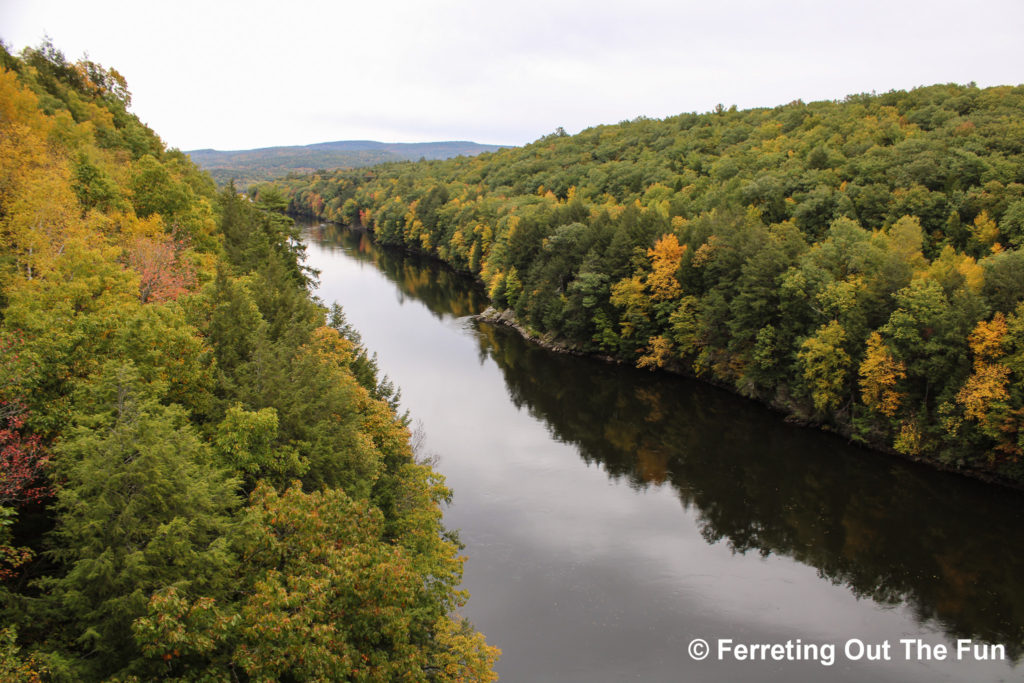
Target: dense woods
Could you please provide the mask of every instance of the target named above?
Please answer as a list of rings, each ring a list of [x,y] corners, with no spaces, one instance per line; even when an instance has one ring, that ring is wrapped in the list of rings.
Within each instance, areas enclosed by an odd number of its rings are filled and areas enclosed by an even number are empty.
[[[214,182],[129,113],[130,94],[120,74],[86,60],[70,63],[52,44],[15,55],[0,49],[0,611],[0,680],[155,680],[490,680],[497,651],[454,612],[468,597],[458,589],[462,565],[457,538],[442,527],[440,505],[452,495],[439,476],[415,459],[405,418],[396,414],[397,395],[337,308],[329,311],[309,297],[315,274],[306,269],[296,229],[270,196],[257,204]]]
[[[979,87],[948,85],[743,111],[719,106],[714,112],[599,126],[569,137],[561,129],[523,148],[445,161],[393,164],[355,171],[326,172],[255,187],[258,196],[289,202],[291,212],[370,226],[379,241],[432,254],[482,280],[496,309],[514,311],[518,325],[536,335],[644,367],[691,373],[777,407],[794,419],[839,431],[862,443],[947,467],[1018,484],[1024,482],[1024,251],[1024,87]]]

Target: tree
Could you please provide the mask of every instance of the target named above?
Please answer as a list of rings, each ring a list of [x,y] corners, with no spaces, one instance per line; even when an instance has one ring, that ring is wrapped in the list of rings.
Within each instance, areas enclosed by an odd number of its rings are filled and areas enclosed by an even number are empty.
[[[989,217],[988,212],[984,210],[976,216],[970,228],[971,237],[979,253],[983,254],[987,251],[994,251],[1001,250],[1001,245],[996,241],[1000,238],[1000,234],[997,224],[993,219]]]
[[[862,401],[870,409],[890,417],[895,415],[903,397],[896,389],[900,380],[906,379],[905,364],[892,356],[877,330],[869,336],[865,358],[859,369]]]
[[[879,331],[896,358],[905,364],[908,380],[916,390],[916,399],[924,400],[935,395],[934,387],[944,388],[956,380],[965,358],[967,349],[966,338],[971,310],[952,304],[941,286],[935,279],[916,279],[894,295],[897,306],[886,323]]]
[[[833,410],[839,407],[843,399],[848,371],[851,361],[850,357],[843,347],[846,337],[845,332],[838,322],[832,321],[818,329],[816,333],[803,342],[797,355],[802,378],[806,384],[815,409],[819,413]]]
[[[25,407],[0,400],[0,506],[18,506],[47,499],[53,494],[46,474],[50,459],[48,451],[43,445],[39,435],[25,432]]]
[[[31,654],[27,657],[20,652],[21,648],[17,644],[17,631],[11,627],[0,629],[0,679],[14,683],[42,683],[41,674],[48,673],[46,667],[39,664]]]
[[[645,341],[648,337],[651,322],[650,315],[651,302],[646,293],[644,279],[640,276],[635,276],[618,281],[611,288],[610,303],[622,310],[620,325],[620,337],[625,340],[638,340]]]
[[[218,425],[214,439],[214,447],[223,464],[252,481],[264,478],[283,484],[305,473],[307,465],[299,456],[295,448],[278,443],[278,420],[276,410],[268,407],[258,411],[246,411],[239,403],[229,408],[223,421]]]
[[[127,248],[127,265],[139,274],[139,300],[143,303],[173,299],[188,291],[195,281],[195,275],[190,265],[181,258],[182,245],[168,238],[162,239],[139,235]]]
[[[155,213],[159,214],[166,220],[187,210],[190,202],[190,193],[188,187],[177,179],[167,167],[151,155],[146,155],[137,162],[131,181],[132,203],[137,214],[142,218]]]
[[[139,655],[131,635],[131,622],[145,614],[149,594],[172,585],[180,591],[218,594],[226,589],[233,558],[224,539],[231,511],[238,505],[237,482],[213,465],[210,454],[179,407],[158,405],[148,395],[131,366],[108,366],[96,392],[107,400],[105,412],[81,417],[58,449],[64,483],[57,494],[58,519],[49,555],[66,569],[64,576],[41,579],[53,609],[62,614],[64,646],[88,656],[82,662],[93,676],[109,675],[127,668]]]
[[[229,602],[219,603],[205,598],[189,601],[174,587],[154,594],[146,615],[133,626],[138,644],[150,659],[153,674],[187,676],[233,669],[255,680],[495,681],[491,668],[499,652],[449,612],[464,599],[454,588],[459,572],[430,575],[402,546],[384,542],[382,515],[364,501],[354,501],[339,490],[304,493],[297,483],[281,494],[261,483],[252,495],[235,542],[241,561],[236,592]]]
[[[1006,317],[1000,312],[995,314],[991,321],[979,321],[968,338],[973,358],[973,371],[957,394],[956,399],[964,408],[964,417],[978,422],[984,432],[992,438],[1002,437],[1000,428],[1007,416],[1009,398],[1010,368],[997,361],[1006,354],[1003,344],[1008,332]]]
[[[650,292],[651,298],[656,301],[663,301],[677,298],[681,292],[681,286],[675,275],[681,264],[682,257],[688,245],[680,245],[677,238],[674,234],[670,233],[662,236],[648,252],[648,256],[651,260],[652,271],[647,277],[646,284]]]

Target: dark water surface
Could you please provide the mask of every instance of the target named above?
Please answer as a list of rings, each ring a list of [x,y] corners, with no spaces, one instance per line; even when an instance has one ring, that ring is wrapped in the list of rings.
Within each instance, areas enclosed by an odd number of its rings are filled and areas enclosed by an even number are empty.
[[[830,435],[785,424],[777,413],[698,382],[546,352],[507,330],[469,321],[487,302],[473,283],[432,262],[375,247],[365,234],[328,225],[307,229],[309,264],[321,271],[319,297],[340,303],[387,375],[402,389],[402,404],[425,429],[427,447],[456,495],[444,518],[466,545],[465,587],[473,595],[463,612],[504,653],[497,667],[504,681],[1020,681],[1024,675],[1024,546],[1024,496],[857,449]],[[814,645],[818,653],[796,649],[747,661],[718,657],[719,638],[745,644]],[[713,650],[705,661],[694,661],[687,648],[695,637],[707,640]],[[916,642],[949,648],[944,661],[917,648]],[[957,639],[970,639],[975,647],[958,662]],[[829,644],[835,647],[834,662],[826,666]],[[915,641],[908,654],[902,638]]]

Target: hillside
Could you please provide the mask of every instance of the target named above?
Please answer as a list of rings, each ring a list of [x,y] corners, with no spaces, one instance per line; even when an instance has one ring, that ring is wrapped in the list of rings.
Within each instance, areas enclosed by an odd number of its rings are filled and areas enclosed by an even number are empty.
[[[49,43],[15,57],[0,46],[0,681],[195,680],[492,680],[496,652],[455,610],[465,603],[460,545],[441,524],[441,505],[452,496],[441,477],[416,458],[405,418],[396,413],[397,395],[337,308],[327,311],[310,297],[312,278],[293,221],[271,207],[222,191],[183,154],[170,150],[128,110],[130,94],[119,73],[88,61],[70,62]]]
[[[320,143],[302,146],[275,147],[247,150],[223,151],[207,149],[184,152],[200,167],[211,174],[220,187],[233,180],[239,188],[247,187],[250,183],[279,177],[292,173],[308,173],[321,169],[358,168],[391,161],[447,159],[458,156],[473,156],[503,148],[495,145],[486,145],[465,141],[455,141],[420,143],[386,143],[363,140],[352,140]]]
[[[290,198],[291,210],[333,221],[365,223],[380,241],[433,254],[483,281],[497,310],[507,309],[525,330],[574,348],[646,367],[692,374],[772,405],[795,420],[838,431],[861,443],[986,478],[1024,484],[1024,124],[1024,87],[979,87],[947,85],[742,111],[735,108],[594,127],[571,137],[559,131],[529,145],[475,158],[384,165],[367,170],[313,174],[276,183]]]

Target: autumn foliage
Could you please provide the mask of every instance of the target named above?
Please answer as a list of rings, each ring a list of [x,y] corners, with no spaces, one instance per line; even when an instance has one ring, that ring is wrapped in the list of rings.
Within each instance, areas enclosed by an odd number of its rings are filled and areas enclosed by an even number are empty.
[[[49,43],[15,57],[0,45],[0,616],[0,676],[18,680],[206,680],[492,680],[497,650],[455,612],[467,599],[459,589],[463,558],[441,523],[440,504],[451,496],[440,477],[413,459],[405,420],[396,414],[397,395],[338,310],[331,313],[310,297],[311,277],[294,223],[281,212],[287,202],[268,190],[254,202],[216,186],[180,152],[168,149],[126,109],[130,99],[122,76],[85,59],[71,64]]]
[[[184,245],[166,237],[139,236],[132,241],[127,250],[126,262],[139,276],[139,298],[142,303],[163,301],[176,298],[187,291],[195,283],[195,274],[189,263],[183,260]]]
[[[643,367],[693,374],[774,406],[802,423],[815,423],[878,449],[901,452],[949,468],[1015,482],[1024,481],[1019,425],[1024,411],[1024,363],[1021,358],[1024,281],[1024,179],[1021,175],[1024,88],[946,84],[824,102],[797,101],[777,107],[690,114],[596,126],[573,136],[552,134],[523,147],[474,158],[378,167],[373,174],[346,170],[281,179],[273,184],[290,197],[290,210],[344,223],[359,217],[379,241],[430,253],[479,278],[497,308],[511,311],[520,326],[572,348]],[[986,352],[1005,322],[1004,355]]]
[[[43,446],[39,435],[26,433],[24,407],[16,404],[0,403],[0,507],[9,505],[17,507],[30,503],[42,502],[52,495],[52,490],[48,481],[46,470],[49,460],[49,455]]]

